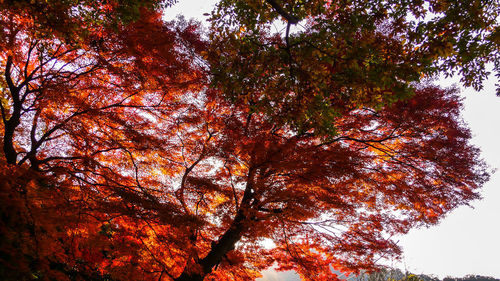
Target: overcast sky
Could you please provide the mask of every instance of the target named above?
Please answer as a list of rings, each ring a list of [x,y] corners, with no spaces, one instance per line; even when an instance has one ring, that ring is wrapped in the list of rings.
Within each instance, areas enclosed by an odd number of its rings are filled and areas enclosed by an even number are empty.
[[[405,255],[400,263],[388,261],[388,263],[413,273],[433,274],[441,278],[448,276],[461,277],[468,274],[473,274],[489,276],[500,278],[500,131],[500,97],[495,97],[495,78],[493,77],[486,84],[484,90],[478,93],[471,89],[465,89],[463,93],[465,106],[463,114],[465,120],[471,128],[474,136],[473,143],[481,148],[483,157],[491,167],[499,170],[484,187],[482,192],[483,200],[473,202],[471,207],[463,206],[455,210],[444,219],[439,225],[428,228],[412,230],[409,234],[399,239]],[[181,0],[175,6],[166,9],[165,19],[173,19],[178,14],[184,15],[187,19],[195,18],[205,21],[204,13],[210,13],[213,6],[214,0],[199,1],[189,0]],[[291,280],[291,274],[282,274],[268,273],[268,281]],[[449,79],[436,82],[440,85],[447,86],[453,84],[457,80]]]
[[[500,97],[495,96],[495,79],[492,75],[481,92],[477,92],[472,89],[463,89],[462,94],[465,98],[463,116],[470,127],[474,136],[472,142],[482,150],[482,156],[491,167],[498,170],[485,185],[482,191],[483,200],[472,202],[472,207],[463,206],[455,210],[444,219],[439,225],[425,229],[416,229],[400,239],[400,244],[404,250],[404,257],[402,266],[415,273],[432,273],[442,278],[448,275],[460,277],[469,274],[485,275],[500,278],[500,136]],[[436,83],[445,86],[457,81],[450,79],[440,81]]]

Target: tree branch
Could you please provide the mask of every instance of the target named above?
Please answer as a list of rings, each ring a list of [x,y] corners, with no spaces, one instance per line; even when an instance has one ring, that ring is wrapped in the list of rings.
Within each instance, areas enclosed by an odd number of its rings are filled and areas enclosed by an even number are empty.
[[[299,23],[299,19],[285,11],[275,0],[266,0],[266,2],[270,4],[278,14],[279,14],[286,19],[288,23],[295,24]]]

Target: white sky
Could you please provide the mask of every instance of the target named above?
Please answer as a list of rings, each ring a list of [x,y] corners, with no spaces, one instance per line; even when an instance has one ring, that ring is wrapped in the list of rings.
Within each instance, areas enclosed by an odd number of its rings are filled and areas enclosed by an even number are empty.
[[[500,97],[495,97],[495,78],[491,77],[486,84],[484,90],[478,93],[471,89],[463,89],[462,94],[465,98],[463,115],[464,119],[469,125],[474,136],[472,143],[481,148],[483,157],[491,167],[498,170],[484,186],[482,192],[483,199],[472,203],[472,208],[465,206],[460,207],[447,216],[439,225],[428,228],[411,230],[409,234],[401,238],[399,244],[403,247],[404,257],[399,266],[414,273],[434,274],[441,278],[448,276],[461,277],[468,274],[473,274],[489,276],[500,278],[500,136]],[[453,79],[443,80],[438,83],[443,86],[451,85]]]
[[[455,210],[444,219],[439,225],[428,228],[411,230],[408,235],[400,238],[399,245],[403,246],[404,256],[400,263],[393,262],[393,265],[417,274],[423,273],[436,275],[441,278],[448,276],[459,277],[469,274],[488,276],[500,278],[500,131],[500,97],[495,97],[495,80],[493,76],[485,86],[484,90],[478,93],[471,89],[463,90],[465,109],[463,113],[464,118],[471,128],[474,136],[473,143],[482,149],[482,155],[490,166],[499,170],[484,187],[482,193],[483,199],[472,203],[473,208],[463,206]],[[202,20],[206,19],[202,14],[211,12],[215,0],[198,1],[190,0],[182,0],[174,6],[166,9],[165,19],[169,20],[180,14],[184,15],[186,19],[195,18]],[[269,280],[289,280],[291,275],[271,272],[267,274]],[[450,85],[455,81],[442,79],[437,84],[444,86]]]

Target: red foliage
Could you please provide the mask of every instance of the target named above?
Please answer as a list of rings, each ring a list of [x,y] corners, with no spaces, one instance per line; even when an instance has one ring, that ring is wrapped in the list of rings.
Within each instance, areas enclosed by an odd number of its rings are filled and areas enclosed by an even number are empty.
[[[488,179],[487,169],[479,157],[479,150],[469,144],[470,133],[459,117],[461,104],[455,90],[445,90],[432,86],[421,86],[412,98],[378,108],[345,105],[341,115],[331,119],[336,135],[290,126],[279,105],[277,112],[258,112],[245,100],[228,101],[220,88],[206,87],[209,79],[201,57],[206,45],[192,22],[164,23],[159,13],[143,9],[139,21],[91,30],[74,44],[60,36],[34,37],[33,30],[40,30],[31,17],[21,13],[2,10],[0,38],[2,145],[0,180],[1,186],[0,275],[8,280],[36,278],[48,280],[250,280],[260,276],[258,272],[276,263],[279,270],[296,270],[304,280],[335,280],[334,268],[348,273],[375,269],[378,258],[400,255],[400,249],[390,238],[417,226],[433,224],[454,208],[479,197],[477,189]],[[274,243],[270,249],[263,245],[270,241]],[[255,89],[263,98],[267,94]]]

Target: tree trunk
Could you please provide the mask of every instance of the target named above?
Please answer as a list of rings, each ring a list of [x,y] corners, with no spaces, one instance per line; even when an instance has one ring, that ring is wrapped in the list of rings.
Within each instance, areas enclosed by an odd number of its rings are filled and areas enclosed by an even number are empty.
[[[15,149],[13,144],[14,134],[16,128],[20,123],[20,109],[16,108],[16,105],[14,105],[14,111],[10,118],[4,125],[4,141],[3,148],[5,156],[7,163],[16,165],[17,161],[17,153]]]
[[[7,118],[7,114],[4,107],[1,108],[2,119],[4,123],[4,139],[3,148],[5,156],[7,163],[16,165],[17,161],[17,153],[14,147],[13,142],[14,134],[15,130],[20,123],[21,112],[22,106],[20,99],[20,88],[15,86],[10,74],[13,59],[12,56],[8,56],[5,71],[5,79],[9,88],[10,93],[12,98],[13,111],[10,117],[11,118]]]
[[[15,126],[14,128],[12,128],[6,124],[5,123],[5,128],[3,149],[6,160],[8,164],[14,164],[14,166],[17,162],[17,154],[14,148],[13,143],[13,138]]]
[[[235,248],[235,244],[240,240],[245,229],[245,222],[247,219],[246,211],[250,208],[250,202],[253,198],[253,182],[255,174],[255,168],[249,168],[247,184],[245,190],[240,206],[234,219],[230,226],[222,236],[218,240],[212,244],[210,252],[202,259],[200,259],[197,263],[201,268],[201,272],[189,272],[189,268],[185,267],[183,273],[178,277],[173,280],[175,281],[202,281],[206,276],[212,272],[213,267],[219,264],[227,253]]]
[[[202,269],[202,272],[196,272],[190,273],[186,272],[186,268],[181,275],[173,280],[178,281],[203,281],[206,275],[210,274],[212,272],[212,268],[221,262],[222,258],[230,251],[234,249],[236,242],[240,240],[243,232],[243,222],[246,217],[244,216],[242,211],[239,211],[229,229],[221,236],[217,242],[213,243],[210,251],[203,259],[199,260],[198,265],[200,265]]]

